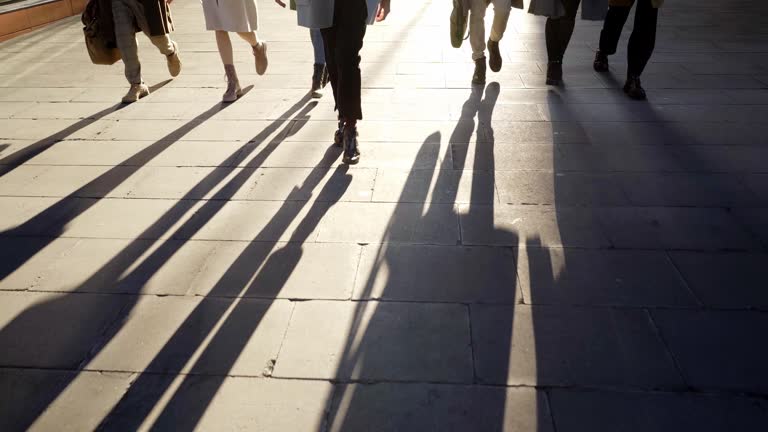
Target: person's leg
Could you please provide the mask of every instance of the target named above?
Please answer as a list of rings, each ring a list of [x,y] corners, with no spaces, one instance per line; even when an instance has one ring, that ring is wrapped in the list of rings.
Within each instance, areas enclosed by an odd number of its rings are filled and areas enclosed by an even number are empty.
[[[325,64],[326,62],[323,39],[321,31],[318,29],[310,29],[310,36],[312,44],[314,56],[314,64]]]
[[[593,66],[596,72],[607,72],[609,68],[608,56],[615,54],[624,24],[625,24],[631,10],[631,5],[629,6],[611,6],[608,11],[604,20],[603,27],[600,34],[599,47],[595,55]]]
[[[485,57],[486,40],[485,39],[485,23],[484,21],[487,8],[486,0],[470,0],[469,37],[472,50],[472,60],[478,60]]]
[[[566,13],[563,17],[555,18],[548,18],[545,25],[545,35],[548,57],[548,64],[546,78],[546,85],[562,85],[563,81],[562,63],[564,55],[571,38],[574,29],[576,16],[580,2],[580,0],[563,0],[566,11]]]
[[[361,87],[360,54],[366,29],[367,6],[365,0],[337,0],[334,21],[335,34],[334,49],[326,53],[326,61],[330,63],[330,58],[334,58],[337,79],[337,84],[335,89],[336,103],[340,117],[340,125],[343,124],[341,139],[341,143],[343,150],[343,162],[349,164],[355,164],[359,161],[360,153],[358,146],[356,125],[358,120],[362,119],[361,98]]]
[[[335,109],[339,110],[339,70],[337,62],[336,51],[336,46],[338,29],[334,24],[334,26],[320,30],[323,38],[326,63],[335,103]]]
[[[496,72],[500,72],[503,62],[499,46],[499,42],[502,38],[506,29],[511,10],[511,0],[493,0],[494,8],[494,19],[490,35],[487,44],[489,55],[489,65],[492,71]]]
[[[628,43],[628,75],[638,77],[642,74],[652,54],[655,47],[657,23],[658,17],[658,10],[652,6],[651,0],[637,0],[634,27]]]
[[[224,31],[220,31],[216,30],[215,35],[218,49],[223,65],[232,65],[234,61],[233,47],[231,41],[230,37],[228,32]]]
[[[131,85],[143,83],[141,72],[141,66],[138,55],[138,48],[134,23],[135,22],[132,10],[121,0],[112,0],[112,9],[115,31],[117,46],[120,51],[125,68],[125,77]]]
[[[169,34],[157,36],[150,36],[149,38],[153,45],[157,47],[160,53],[166,56],[170,56],[176,52],[176,46]]]
[[[259,41],[258,36],[255,31],[253,32],[239,32],[237,33],[239,36],[253,47],[257,45]]]
[[[354,124],[358,120],[362,119],[361,98],[361,84],[360,55],[366,30],[367,6],[365,0],[346,0],[337,17],[338,19],[335,25],[337,32],[336,46],[333,54],[336,58],[338,73],[337,105],[340,113],[345,122]]]
[[[580,0],[563,0],[564,5],[567,13],[562,17],[556,18],[548,18],[545,27],[545,36],[549,62],[562,62],[566,50],[571,38],[575,25],[576,16],[580,2]]]
[[[327,75],[325,63],[325,55],[322,35],[319,29],[310,29],[310,37],[313,49],[313,57],[314,61],[313,66],[313,70],[311,84],[311,93],[314,98],[318,98],[322,96],[321,90],[327,82]]]
[[[615,54],[622,31],[631,10],[631,6],[611,6],[607,12],[603,27],[600,34],[599,47],[600,52],[606,55],[611,55]]]
[[[498,42],[502,39],[506,29],[510,15],[512,5],[511,0],[493,0],[494,10],[494,19],[489,39],[494,42]]]

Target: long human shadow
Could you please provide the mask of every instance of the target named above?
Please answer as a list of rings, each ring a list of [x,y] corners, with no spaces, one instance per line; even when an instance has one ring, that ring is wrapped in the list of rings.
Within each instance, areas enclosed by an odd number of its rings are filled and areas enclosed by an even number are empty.
[[[366,386],[365,382],[378,380],[376,373],[386,359],[377,358],[386,350],[375,345],[397,344],[401,335],[386,331],[387,318],[379,312],[379,304],[366,301],[375,298],[391,301],[408,301],[413,293],[408,291],[421,289],[417,284],[402,285],[402,276],[389,278],[380,293],[374,293],[374,286],[384,268],[389,275],[407,275],[418,262],[406,263],[398,257],[399,251],[389,243],[398,241],[397,229],[402,226],[428,226],[435,215],[435,206],[429,203],[429,183],[420,180],[413,169],[407,179],[398,204],[375,256],[373,268],[368,275],[357,275],[365,280],[346,340],[335,378],[340,383],[329,399],[330,412],[327,427],[334,431],[360,431],[367,427],[373,401],[359,392],[355,386]],[[462,214],[457,216],[473,224],[477,229],[517,245],[517,233],[494,228],[494,210],[496,203],[494,172],[495,168],[494,157],[495,138],[492,123],[493,112],[500,90],[498,83],[491,83],[486,87],[484,99],[482,87],[473,88],[470,95],[463,105],[460,118],[448,141],[453,150],[453,166],[445,164],[438,167],[436,155],[430,155],[425,145],[420,150],[417,160],[430,161],[432,168],[439,168],[433,192],[435,196],[445,196],[444,202],[453,203],[458,201],[459,183],[466,167],[473,167],[469,204],[462,206]],[[424,391],[423,400],[408,399],[413,405],[404,407],[408,412],[397,411],[400,416],[386,420],[386,424],[397,430],[418,430],[416,424],[436,430],[459,430],[477,427],[477,423],[455,424],[449,419],[433,412],[421,412],[432,409],[432,400],[451,399],[450,392],[439,396],[440,389],[449,388],[425,384],[429,389]],[[502,430],[505,413],[506,393],[503,388],[493,387],[483,398],[482,416],[473,419],[493,427],[485,430]],[[497,352],[509,352],[512,338],[512,312],[510,312],[495,322],[492,335],[482,335],[483,339],[492,341]],[[461,302],[467,302],[469,321],[478,312],[475,308],[482,294],[472,292],[479,288],[468,283],[462,287]],[[517,286],[514,280],[511,286],[496,286],[493,294],[502,304],[511,305],[517,301]],[[500,376],[506,381],[506,369],[496,370],[497,376],[473,372],[472,384],[495,384]],[[419,221],[413,221],[413,213],[406,208],[414,204],[404,204],[407,193],[407,201],[418,201],[428,208]],[[472,266],[458,271],[467,273],[458,279],[469,281],[476,275]],[[462,392],[459,397],[462,403],[469,405],[473,396]],[[385,399],[396,405],[399,397],[395,394],[386,394]],[[507,264],[514,268],[516,259],[515,252],[510,252]],[[369,320],[364,317],[370,308],[375,308]],[[479,336],[471,329],[469,337],[473,340]],[[474,149],[474,157],[470,160],[469,155]],[[373,348],[377,355],[368,355]],[[431,301],[446,300],[431,297]],[[430,137],[427,142],[434,141],[436,137]]]
[[[151,427],[154,430],[194,430],[205,411],[248,342],[300,261],[302,254],[302,246],[327,211],[343,196],[351,181],[346,167],[336,168],[285,245],[274,251],[264,244],[286,233],[305,206],[310,203],[306,199],[332,169],[331,164],[340,154],[337,148],[329,148],[315,169],[299,188],[294,189],[271,219],[240,254],[203,299],[186,318],[121,399],[98,427],[102,430],[135,430],[139,428],[174,383],[175,376],[157,376],[156,371],[180,372],[189,366],[188,371]],[[211,209],[204,208],[193,217],[190,226],[179,229],[186,237],[203,225],[196,219],[209,220],[209,214],[217,211],[217,201],[210,201]],[[258,310],[243,297],[265,298]],[[260,153],[247,165],[252,168],[266,157]],[[204,350],[195,359],[195,353],[204,346]],[[205,383],[201,384],[199,375],[205,375]],[[263,152],[272,152],[269,145]],[[212,367],[216,370],[215,375],[209,372]],[[222,318],[224,324],[216,328]]]
[[[68,127],[23,148],[15,152],[0,159],[0,178],[5,175],[11,172],[21,165],[77,132],[87,127],[101,119],[126,107],[127,105],[121,103],[112,106],[91,115],[80,120]],[[172,81],[168,79],[150,87],[150,91],[154,92]],[[204,113],[201,117],[201,121],[205,121]]]
[[[81,292],[103,292],[119,286],[124,294],[138,294],[149,279],[181,248],[191,235],[205,225],[248,178],[254,169],[244,169],[199,210],[180,228],[171,237],[187,240],[159,240],[180,220],[194,208],[193,200],[211,191],[232,173],[233,165],[240,159],[245,148],[263,142],[287,123],[282,132],[271,140],[265,151],[273,151],[291,129],[304,126],[306,115],[316,104],[303,105],[309,100],[306,96],[289,109],[281,118],[288,119],[289,115],[303,106],[295,121],[276,120],[254,138],[230,155],[221,165],[202,180],[152,225],[72,292],[64,296],[37,304],[24,311],[0,331],[0,346],[10,347],[32,328],[43,324],[57,326],[52,320],[62,320],[62,325],[69,326],[87,319],[88,325],[97,329],[97,333],[90,332],[72,332],[69,338],[61,338],[55,341],[45,340],[46,347],[55,357],[56,362],[67,362],[66,368],[80,370],[87,364],[88,359],[94,358],[122,327],[124,320],[138,301],[138,296],[122,296],[113,304],[83,302],[77,294]],[[47,407],[79,374],[73,373],[66,378],[58,379],[46,388],[18,421],[19,429],[24,429],[33,423]],[[18,249],[19,253],[31,256],[51,243],[55,238],[33,238]],[[157,242],[163,243],[134,269],[125,274]],[[129,158],[130,162],[148,161],[149,152],[139,158]],[[184,133],[178,132],[177,140],[188,132],[186,126]],[[217,105],[210,114],[220,111],[221,107]],[[165,149],[173,142],[162,142]],[[83,347],[91,349],[83,353]],[[182,237],[185,232],[189,237]]]
[[[16,227],[0,232],[0,238],[44,235],[35,247],[27,248],[5,258],[0,265],[0,279],[7,277],[62,234],[69,223],[96,204],[143,167],[190,132],[228,106],[218,103],[177,129],[168,134],[81,187]],[[84,200],[83,196],[91,197]]]
[[[567,103],[568,91],[548,93],[547,106],[554,121],[555,115],[564,115],[588,141],[584,144],[558,144],[554,125],[552,134],[553,156],[551,185],[553,189],[555,219],[560,245],[553,245],[536,236],[526,238],[526,251],[528,282],[526,303],[532,305],[532,326],[535,349],[536,383],[548,397],[538,400],[537,415],[540,423],[557,411],[556,401],[562,404],[569,399],[554,398],[553,394],[559,391],[577,391],[592,388],[608,387],[613,391],[633,391],[653,389],[678,390],[682,388],[663,377],[648,378],[643,381],[634,380],[626,364],[610,364],[610,341],[599,341],[616,329],[603,327],[614,320],[613,307],[651,308],[657,304],[635,291],[633,299],[622,296],[621,290],[655,289],[650,286],[637,286],[638,281],[622,280],[624,268],[614,268],[615,262],[603,255],[591,255],[590,270],[584,267],[589,261],[583,257],[590,250],[610,254],[619,251],[596,213],[606,208],[619,207],[640,207],[652,204],[632,201],[622,186],[621,175],[639,173],[660,176],[670,173],[666,167],[679,167],[681,173],[688,172],[691,163],[707,172],[720,172],[716,161],[699,159],[692,148],[688,156],[693,159],[681,163],[676,152],[678,145],[697,145],[696,138],[679,129],[652,106],[650,102],[627,101],[619,107],[629,115],[636,112],[649,127],[663,131],[665,142],[660,143],[651,138],[639,138],[633,145],[655,148],[650,160],[636,159],[634,169],[623,168],[625,164],[608,155],[612,147],[622,148],[625,144],[618,135],[613,142],[593,142],[575,108]],[[581,182],[578,187],[573,184],[573,174],[603,177],[619,188],[625,202],[601,202],[601,195],[611,193],[605,189],[606,183]],[[608,245],[584,245],[584,227],[574,223],[574,211],[586,213],[591,228],[604,234]],[[621,337],[622,356],[641,355],[646,348],[640,338]],[[676,424],[675,414],[667,410],[659,410],[664,415],[654,420],[655,424]],[[611,74],[604,77],[623,98],[618,80]],[[582,311],[554,319],[548,308],[557,311]],[[579,283],[573,281],[589,271],[596,275],[595,279]],[[599,150],[586,157],[578,153],[589,151],[594,145]],[[696,301],[692,292],[682,291],[679,296],[690,295],[689,301]],[[666,247],[654,248],[662,256],[666,254]],[[665,366],[671,371],[676,370],[671,362]],[[601,373],[595,373],[595,368],[605,367]],[[667,305],[662,302],[662,307],[675,307],[674,303]],[[651,253],[651,249],[644,249],[642,253]],[[559,423],[559,427],[575,427]],[[610,427],[621,426],[618,421]],[[597,420],[591,426],[601,425]],[[668,255],[670,266],[674,265]]]

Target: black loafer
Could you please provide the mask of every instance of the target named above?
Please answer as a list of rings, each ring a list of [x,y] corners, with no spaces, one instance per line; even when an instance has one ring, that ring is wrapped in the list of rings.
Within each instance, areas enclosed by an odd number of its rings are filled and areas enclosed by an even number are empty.
[[[642,87],[639,77],[635,76],[629,76],[625,84],[623,89],[626,94],[632,99],[637,100],[646,100],[647,96],[645,91]]]
[[[547,66],[546,85],[559,86],[563,85],[563,80],[562,61],[550,61]]]
[[[595,71],[600,72],[609,72],[609,67],[608,56],[599,50],[596,52],[595,59],[593,65]]]

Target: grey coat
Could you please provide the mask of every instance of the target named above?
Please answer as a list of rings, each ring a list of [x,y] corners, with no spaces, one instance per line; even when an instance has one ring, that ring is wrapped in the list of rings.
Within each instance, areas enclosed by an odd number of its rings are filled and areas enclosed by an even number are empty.
[[[558,18],[564,16],[566,12],[565,8],[561,0],[531,0],[529,7],[529,13],[540,16],[544,16],[552,18]],[[604,19],[608,6],[608,0],[581,0],[582,15],[582,19],[587,20],[600,21]]]

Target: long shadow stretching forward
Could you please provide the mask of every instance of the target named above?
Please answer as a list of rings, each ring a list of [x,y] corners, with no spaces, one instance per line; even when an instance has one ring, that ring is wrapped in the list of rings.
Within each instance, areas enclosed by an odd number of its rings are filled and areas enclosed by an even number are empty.
[[[390,352],[387,346],[396,346],[405,335],[387,329],[392,314],[385,311],[387,303],[369,303],[364,299],[412,300],[418,285],[402,285],[403,279],[421,264],[398,259],[403,247],[391,244],[399,241],[397,231],[400,226],[430,226],[436,206],[432,204],[420,221],[415,222],[407,204],[398,204],[378,252],[375,263],[364,285],[360,305],[356,308],[336,377],[339,381],[348,383],[399,379],[380,375],[385,362],[398,362],[397,348]],[[502,430],[507,393],[503,388],[489,389],[490,395],[475,395],[482,398],[482,416],[473,417],[472,422],[461,425],[453,423],[457,418],[417,412],[430,409],[442,397],[434,392],[446,387],[432,386],[421,393],[403,388],[396,391],[391,387],[358,385],[339,385],[330,403],[331,411],[327,427],[333,431],[353,431],[366,430],[371,420],[368,415],[382,416],[374,424],[385,424],[392,430]],[[473,174],[470,202],[462,218],[471,218],[476,228],[494,236],[493,214],[496,200],[494,176],[494,149],[495,141],[492,124],[492,115],[500,90],[498,83],[490,83],[483,98],[483,88],[475,88],[463,106],[461,117],[449,140],[454,152],[453,168],[464,170],[468,156],[474,146]],[[497,352],[509,352],[512,335],[512,312],[494,324],[493,334],[479,334],[473,328],[471,336],[475,342],[479,338],[496,345]],[[447,192],[445,203],[457,202],[461,171],[454,171],[448,165],[438,172],[434,197]],[[414,191],[422,203],[428,200],[428,182],[418,182],[415,169],[409,176],[404,189],[410,200]],[[497,302],[513,305],[517,300],[517,286],[513,281],[511,286],[496,286],[493,291]],[[482,298],[483,294],[471,292],[477,288],[471,281],[477,275],[456,276],[466,282],[459,293],[452,293],[464,302],[474,298]],[[398,411],[389,416],[386,409],[371,412],[371,392],[378,392],[377,404],[390,399],[394,406],[404,406],[408,413]],[[374,283],[383,267],[390,276],[381,293],[373,293]],[[515,249],[504,248],[503,264],[514,268],[516,260]],[[473,382],[478,384],[494,382],[499,377],[475,374]],[[495,234],[516,245],[517,233],[505,231]],[[473,404],[476,397],[462,392],[462,407]],[[470,319],[477,311],[471,304],[467,312]],[[426,328],[444,324],[435,322],[423,322]],[[405,393],[410,406],[398,401]],[[370,308],[375,308],[367,322],[364,318]],[[498,374],[506,376],[506,369],[500,368]],[[426,292],[416,297],[443,300],[425,296]],[[473,133],[477,142],[470,143]]]
[[[119,300],[111,301],[106,299],[91,301],[92,297],[83,298],[76,293],[121,289],[127,293],[139,293],[147,280],[183,245],[184,241],[167,240],[129,274],[125,273],[162,237],[194,207],[192,199],[211,191],[232,172],[232,166],[243,155],[239,148],[153,224],[106,264],[70,294],[32,306],[23,312],[0,331],[0,346],[9,353],[30,333],[29,329],[42,325],[74,329],[55,341],[42,335],[44,340],[37,344],[27,339],[23,346],[40,345],[49,351],[46,361],[68,369],[82,369],[89,359],[94,358],[122,327],[123,322],[138,301],[138,296],[119,296]],[[249,177],[255,167],[245,169],[188,221],[175,235],[194,232],[205,224],[215,214]],[[194,121],[145,149],[126,161],[133,172],[187,133],[206,118],[221,110],[223,106],[217,105]],[[19,429],[26,429],[77,376],[76,372],[49,385],[33,406],[17,421]],[[77,211],[57,220],[57,229],[62,230],[69,221],[96,203],[96,199],[79,200],[74,192],[70,197],[66,198],[23,225],[34,227],[61,213],[59,206],[74,207]],[[9,274],[38,252],[54,241],[55,237],[29,238],[16,252],[25,258],[14,261],[12,255],[2,261],[4,274]],[[118,178],[109,172],[89,184],[108,192],[128,177],[123,175]],[[292,128],[301,127],[306,120],[306,114],[316,105],[310,104],[301,111],[299,124],[290,123],[270,142],[269,149],[273,150]],[[288,120],[276,120],[250,141],[242,146],[243,150],[255,143],[262,142],[277,131]],[[309,100],[306,96],[280,117],[286,119]],[[13,237],[0,237],[0,241],[12,241]],[[50,319],[61,320],[61,324],[52,323]],[[29,349],[19,351],[28,353]]]
[[[82,119],[68,127],[47,137],[42,139],[0,159],[0,177],[1,177],[11,172],[18,167],[61,141],[101,119],[128,106],[124,104],[117,104]],[[150,91],[154,92],[168,84],[172,80],[168,79],[150,87]],[[208,118],[204,113],[199,118],[201,122]]]

